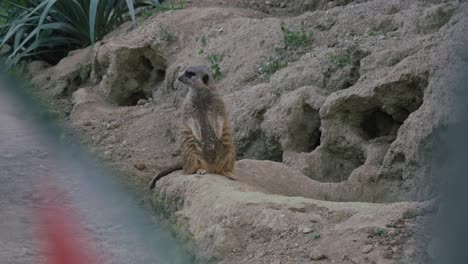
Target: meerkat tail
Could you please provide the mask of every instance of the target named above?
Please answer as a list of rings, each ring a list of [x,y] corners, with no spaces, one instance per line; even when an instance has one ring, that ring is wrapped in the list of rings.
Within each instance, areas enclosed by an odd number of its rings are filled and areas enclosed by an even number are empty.
[[[151,190],[155,188],[156,182],[165,176],[175,171],[180,170],[183,168],[182,163],[180,163],[166,169],[162,171],[154,177],[153,178],[150,182],[149,190]]]

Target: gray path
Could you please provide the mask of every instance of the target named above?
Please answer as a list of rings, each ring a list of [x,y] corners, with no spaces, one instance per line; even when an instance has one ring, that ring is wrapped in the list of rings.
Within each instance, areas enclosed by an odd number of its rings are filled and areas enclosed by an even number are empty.
[[[133,204],[132,199],[105,173],[84,157],[65,149],[49,143],[55,141],[54,137],[48,137],[46,129],[39,129],[27,116],[14,97],[5,93],[0,86],[0,263],[40,263],[42,254],[36,234],[34,208],[42,198],[35,192],[42,187],[43,179],[48,179],[65,192],[68,199],[63,205],[72,208],[90,236],[90,242],[102,258],[99,263],[187,263],[187,257],[183,255],[170,235],[151,220],[151,216]]]

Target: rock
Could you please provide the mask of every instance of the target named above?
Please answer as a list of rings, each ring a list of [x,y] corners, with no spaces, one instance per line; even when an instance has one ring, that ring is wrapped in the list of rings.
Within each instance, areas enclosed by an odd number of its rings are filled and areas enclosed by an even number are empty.
[[[33,77],[38,75],[45,71],[47,69],[51,67],[48,63],[41,61],[33,61],[26,64],[26,70],[27,78],[31,78],[32,79]]]
[[[387,236],[392,237],[393,237],[398,234],[397,233],[397,232],[395,228],[390,228],[389,230],[388,228],[387,235]]]
[[[367,245],[363,247],[361,251],[363,254],[367,254],[371,252],[373,250],[373,246],[371,245]]]
[[[106,124],[105,125],[106,128],[110,130],[112,129],[116,129],[116,128],[120,127],[120,123],[118,122],[113,121],[111,122],[110,122]]]
[[[311,260],[317,261],[322,260],[327,258],[328,257],[324,254],[318,251],[314,250],[310,253],[310,256],[309,254]]]
[[[121,124],[119,122],[113,121],[111,122],[107,125],[108,130],[109,129],[114,129],[119,128]]]
[[[118,141],[116,137],[113,135],[112,135],[108,137],[106,141],[111,144],[113,144],[117,142]]]
[[[88,90],[90,89],[85,88],[81,88],[79,89],[73,93],[72,98],[72,102],[74,106],[74,108],[78,108],[82,105],[90,103],[95,103],[100,102],[97,95],[96,95]]]
[[[410,209],[409,209],[403,213],[403,218],[406,219],[411,219],[416,218],[416,217],[424,214],[424,210],[421,208],[412,208]]]
[[[146,104],[149,102],[145,99],[139,99],[137,103],[137,105],[141,106]]]
[[[147,167],[145,163],[135,163],[134,166],[136,169],[141,171],[146,169]]]
[[[314,230],[312,228],[305,226],[299,226],[298,231],[303,233],[306,234],[310,233]]]
[[[384,258],[387,259],[392,259],[393,257],[393,252],[390,248],[389,250],[386,250],[383,255]]]
[[[3,55],[9,53],[11,50],[11,46],[10,46],[6,44],[4,46],[3,44],[1,48],[0,49],[0,55]]]
[[[355,264],[359,264],[360,262],[357,258],[353,258],[352,257],[351,262]]]

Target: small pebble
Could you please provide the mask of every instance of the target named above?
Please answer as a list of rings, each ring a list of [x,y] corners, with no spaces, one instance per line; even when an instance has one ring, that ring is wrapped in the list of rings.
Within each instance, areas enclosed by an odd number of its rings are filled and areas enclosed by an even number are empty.
[[[367,254],[371,252],[373,250],[373,246],[371,245],[367,245],[363,247],[361,251],[363,254]]]
[[[146,104],[149,102],[145,99],[139,99],[137,103],[137,105],[141,106]]]
[[[146,167],[147,169],[146,164],[142,163],[138,163],[134,164],[134,166],[136,169],[141,171],[146,169]]]
[[[313,230],[312,228],[305,226],[300,226],[299,228],[299,232],[301,232],[305,234],[311,233]]]
[[[316,260],[314,261],[321,260],[328,258],[322,253],[318,251],[315,250],[313,251],[309,254],[311,260]]]

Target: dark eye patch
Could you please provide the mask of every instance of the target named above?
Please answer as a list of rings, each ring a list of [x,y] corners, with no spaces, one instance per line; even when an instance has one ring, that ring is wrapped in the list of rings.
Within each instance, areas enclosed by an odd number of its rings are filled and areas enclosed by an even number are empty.
[[[190,71],[186,71],[185,73],[186,77],[190,78],[194,76],[196,74],[194,72]]]
[[[203,83],[206,85],[207,85],[209,80],[209,76],[205,74],[202,79]]]

